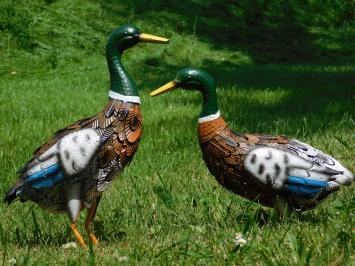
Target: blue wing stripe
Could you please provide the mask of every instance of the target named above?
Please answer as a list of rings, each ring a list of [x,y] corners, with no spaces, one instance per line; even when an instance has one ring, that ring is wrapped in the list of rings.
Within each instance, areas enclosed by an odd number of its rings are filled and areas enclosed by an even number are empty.
[[[287,183],[286,190],[297,195],[311,197],[318,193],[325,187],[329,186],[328,182],[313,179],[294,176],[289,176],[286,183]]]
[[[26,177],[25,180],[28,182],[32,181],[36,181],[37,179],[41,179],[47,177],[49,175],[54,174],[54,173],[59,171],[60,170],[60,166],[59,164],[55,164],[51,166]]]
[[[305,178],[294,176],[289,176],[287,180],[288,185],[289,184],[307,187],[314,187],[323,188],[328,186],[329,185],[327,182],[313,179],[309,178]]]
[[[47,179],[42,180],[35,183],[31,185],[33,187],[31,188],[36,188],[38,189],[43,188],[47,188],[51,187],[60,182],[64,179],[64,174],[65,173],[61,172],[59,174]]]
[[[303,187],[291,185],[289,185],[285,188],[289,191],[297,195],[313,197],[316,194],[320,192],[320,189],[313,188],[307,187]]]
[[[52,178],[54,184],[56,184],[60,182],[64,179],[64,174],[65,173],[61,172],[59,174],[53,177]]]
[[[54,185],[51,179],[45,179],[47,180],[43,180],[36,183],[32,184],[32,188],[38,188],[36,189],[43,188],[48,188],[53,186]]]

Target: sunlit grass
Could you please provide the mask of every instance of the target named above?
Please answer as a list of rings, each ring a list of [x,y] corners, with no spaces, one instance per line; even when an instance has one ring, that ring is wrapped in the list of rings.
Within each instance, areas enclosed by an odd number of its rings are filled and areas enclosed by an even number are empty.
[[[245,200],[221,188],[209,173],[201,157],[196,134],[196,122],[200,107],[200,96],[196,93],[178,91],[156,98],[149,98],[148,91],[174,78],[176,67],[167,67],[162,72],[160,63],[155,67],[143,64],[139,69],[134,66],[135,55],[125,57],[129,69],[141,88],[144,129],[144,134],[137,153],[132,163],[115,183],[113,187],[105,193],[98,210],[95,227],[102,244],[92,252],[79,249],[63,249],[62,245],[75,239],[69,229],[69,219],[65,216],[49,214],[30,202],[23,204],[17,202],[9,207],[1,204],[0,243],[0,258],[5,265],[13,258],[20,264],[53,264],[84,265],[92,263],[105,264],[116,264],[123,260],[131,264],[203,264],[274,265],[297,264],[324,265],[335,264],[350,265],[354,258],[353,236],[354,218],[354,187],[348,187],[333,195],[315,210],[299,215],[295,214],[281,222],[274,218],[271,210]],[[206,67],[214,74],[219,86],[218,93],[221,112],[232,128],[243,133],[285,134],[309,143],[340,159],[354,173],[354,120],[353,67],[347,67],[344,75],[344,65],[315,66],[306,64],[294,65],[270,65],[220,69]],[[2,183],[0,189],[2,196],[16,178],[16,170],[29,159],[33,150],[58,129],[78,119],[94,114],[100,110],[106,101],[108,77],[103,57],[92,57],[80,65],[71,65],[55,70],[33,74],[3,75],[0,87],[0,155]],[[237,247],[233,241],[236,232],[242,232],[249,241],[244,247]],[[145,76],[138,70],[143,70],[151,75]],[[85,219],[82,213],[80,223]]]
[[[219,2],[217,5],[208,7],[216,1],[79,1],[59,0],[24,0],[15,5],[15,1],[7,0],[0,3],[0,195],[4,195],[7,190],[16,181],[16,172],[31,156],[32,151],[52,136],[52,133],[74,121],[98,113],[107,101],[108,73],[104,56],[105,42],[110,31],[118,25],[132,22],[144,32],[171,38],[170,45],[139,44],[123,56],[124,63],[139,87],[142,100],[144,134],[137,153],[131,165],[104,195],[95,220],[95,227],[101,246],[92,250],[64,249],[62,245],[75,240],[69,227],[69,219],[65,215],[52,215],[27,201],[24,205],[18,202],[10,206],[0,203],[0,265],[117,265],[118,263],[148,265],[192,264],[206,265],[354,265],[354,186],[341,189],[316,209],[303,214],[294,214],[280,222],[273,217],[272,210],[260,207],[221,188],[208,171],[201,157],[195,126],[200,111],[200,95],[196,92],[176,91],[157,98],[148,97],[149,91],[174,78],[177,69],[186,66],[203,67],[217,79],[220,111],[231,127],[242,133],[283,134],[311,144],[337,158],[354,173],[355,66],[353,52],[354,25],[343,24],[342,29],[326,30],[326,28],[293,28],[289,21],[298,21],[285,16],[286,24],[272,8],[269,10],[262,10],[263,27],[258,23],[247,26],[245,18],[251,15],[260,19],[259,11],[252,15],[235,6],[248,4],[244,10],[254,10],[253,6],[264,1],[243,1],[235,4]],[[242,233],[248,241],[244,247],[235,246],[235,233]],[[255,65],[255,62],[304,62],[290,64]],[[268,22],[277,20],[280,27],[274,28]],[[84,212],[80,220],[80,229],[83,233]],[[272,9],[276,18],[265,16]]]

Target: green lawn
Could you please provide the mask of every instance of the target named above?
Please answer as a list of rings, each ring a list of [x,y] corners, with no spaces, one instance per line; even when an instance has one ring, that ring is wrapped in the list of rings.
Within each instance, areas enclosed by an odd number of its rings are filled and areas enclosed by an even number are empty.
[[[105,192],[97,213],[95,228],[101,244],[90,251],[79,248],[62,248],[64,244],[75,241],[66,216],[49,214],[30,202],[7,205],[0,202],[0,265],[94,265],[115,265],[119,263],[146,265],[194,264],[231,265],[354,265],[355,251],[355,186],[347,187],[332,195],[316,209],[302,214],[293,214],[281,221],[275,218],[271,210],[245,200],[221,188],[210,174],[201,157],[196,132],[197,119],[200,109],[200,97],[197,93],[178,90],[156,98],[149,98],[149,91],[174,78],[176,70],[185,66],[202,67],[216,77],[221,114],[235,131],[246,133],[282,134],[304,141],[337,158],[354,173],[355,127],[355,23],[342,21],[352,1],[337,1],[338,8],[326,8],[333,3],[319,5],[314,1],[229,1],[156,1],[129,0],[119,1],[21,0],[16,6],[12,0],[3,0],[0,4],[0,173],[0,196],[4,194],[17,178],[16,171],[31,157],[31,153],[57,130],[77,120],[94,114],[101,110],[107,100],[109,78],[103,51],[109,32],[118,25],[129,22],[139,26],[142,31],[170,38],[170,45],[140,44],[126,53],[123,61],[140,88],[144,125],[143,139],[132,163],[110,189]],[[245,247],[236,246],[235,233],[241,233],[248,239]],[[82,233],[85,216],[83,212],[79,222]]]
[[[271,210],[245,200],[221,188],[207,170],[200,154],[196,131],[197,118],[200,108],[199,94],[179,90],[157,98],[149,98],[149,91],[173,78],[175,73],[175,67],[151,66],[143,63],[138,68],[134,60],[140,60],[135,52],[148,53],[151,46],[140,46],[136,51],[132,50],[124,60],[141,89],[144,129],[144,134],[138,151],[132,163],[104,196],[97,213],[95,227],[100,239],[100,246],[91,251],[79,249],[64,249],[62,245],[75,240],[69,228],[69,219],[65,216],[49,214],[30,202],[23,204],[17,202],[9,207],[0,203],[1,220],[0,227],[0,258],[3,264],[8,264],[15,259],[19,265],[44,265],[53,264],[84,265],[89,263],[108,264],[124,263],[133,264],[181,264],[296,265],[351,265],[354,260],[354,186],[345,188],[330,197],[315,210],[300,214],[294,214],[282,221],[275,219]],[[232,128],[243,133],[252,132],[288,135],[309,143],[334,156],[354,172],[354,124],[355,103],[354,99],[355,65],[339,62],[326,64],[287,64],[246,66],[240,67],[206,66],[220,84],[218,91],[221,112]],[[16,171],[31,156],[31,152],[56,130],[76,120],[98,112],[107,99],[108,76],[103,56],[85,59],[81,65],[69,65],[56,70],[31,74],[31,70],[13,75],[9,73],[2,75],[0,89],[0,140],[1,183],[0,190],[2,196],[16,178]],[[235,246],[234,239],[236,233],[241,233],[249,240],[244,247]],[[160,46],[157,51],[167,48]],[[80,222],[85,219],[82,213]]]

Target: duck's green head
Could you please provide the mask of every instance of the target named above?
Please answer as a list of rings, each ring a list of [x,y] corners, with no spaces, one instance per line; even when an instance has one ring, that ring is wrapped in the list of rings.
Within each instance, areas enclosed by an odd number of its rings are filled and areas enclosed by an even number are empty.
[[[168,43],[169,39],[149,34],[143,33],[137,27],[133,25],[128,24],[126,25],[122,25],[112,32],[107,43],[107,48],[117,48],[121,52],[136,45],[136,44],[140,42],[157,43]]]
[[[122,25],[112,32],[108,40],[106,47],[106,58],[110,74],[110,91],[123,95],[128,96],[138,96],[138,91],[134,82],[127,72],[122,63],[121,58],[124,51],[134,46],[139,42],[160,43],[167,43],[170,41],[168,39],[153,35],[142,33],[136,26],[130,25]],[[111,99],[113,97],[120,97],[116,96],[110,95]]]
[[[194,68],[182,68],[177,72],[176,77],[174,80],[164,85],[150,93],[151,96],[156,96],[172,90],[176,88],[191,90],[197,90],[201,92],[203,96],[203,108],[200,117],[216,113],[218,110],[217,102],[216,87],[215,82],[212,76],[202,69]]]
[[[150,93],[151,96],[156,96],[177,88],[185,89],[190,90],[197,90],[202,92],[210,90],[215,90],[215,82],[212,76],[205,71],[201,69],[188,67],[189,68],[184,68],[179,70],[176,75],[176,78],[172,81],[164,85]]]

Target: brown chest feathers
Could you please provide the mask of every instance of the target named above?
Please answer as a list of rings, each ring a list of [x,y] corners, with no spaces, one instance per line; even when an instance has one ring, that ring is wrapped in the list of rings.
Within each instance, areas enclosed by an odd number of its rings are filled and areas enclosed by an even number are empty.
[[[34,156],[37,156],[43,153],[61,138],[71,132],[85,128],[94,128],[99,130],[101,136],[107,134],[108,140],[104,146],[99,150],[98,159],[100,167],[104,167],[116,160],[120,167],[122,167],[130,161],[137,148],[142,132],[142,118],[139,104],[124,102],[117,100],[110,100],[106,105],[103,111],[91,117],[76,121],[76,122],[56,132],[52,138],[46,143],[40,147],[34,152]]]
[[[138,143],[141,137],[142,131],[142,118],[139,104],[130,103],[112,100],[107,105],[104,111],[98,114],[96,119],[92,123],[92,127],[108,131],[107,128],[112,128],[113,132],[111,137],[100,151],[98,158],[102,168],[113,161],[118,162],[120,168],[124,166],[129,162],[130,162],[138,146]]]
[[[274,137],[249,134],[243,135],[232,132],[228,127],[224,119],[220,117],[214,120],[198,124],[198,132],[201,150],[205,162],[211,174],[215,176],[217,180],[222,186],[235,193],[250,200],[258,202],[266,206],[272,207],[276,196],[275,191],[270,190],[258,184],[251,178],[249,173],[245,171],[243,162],[248,151],[256,145],[281,145],[289,143],[286,137],[279,136]]]

